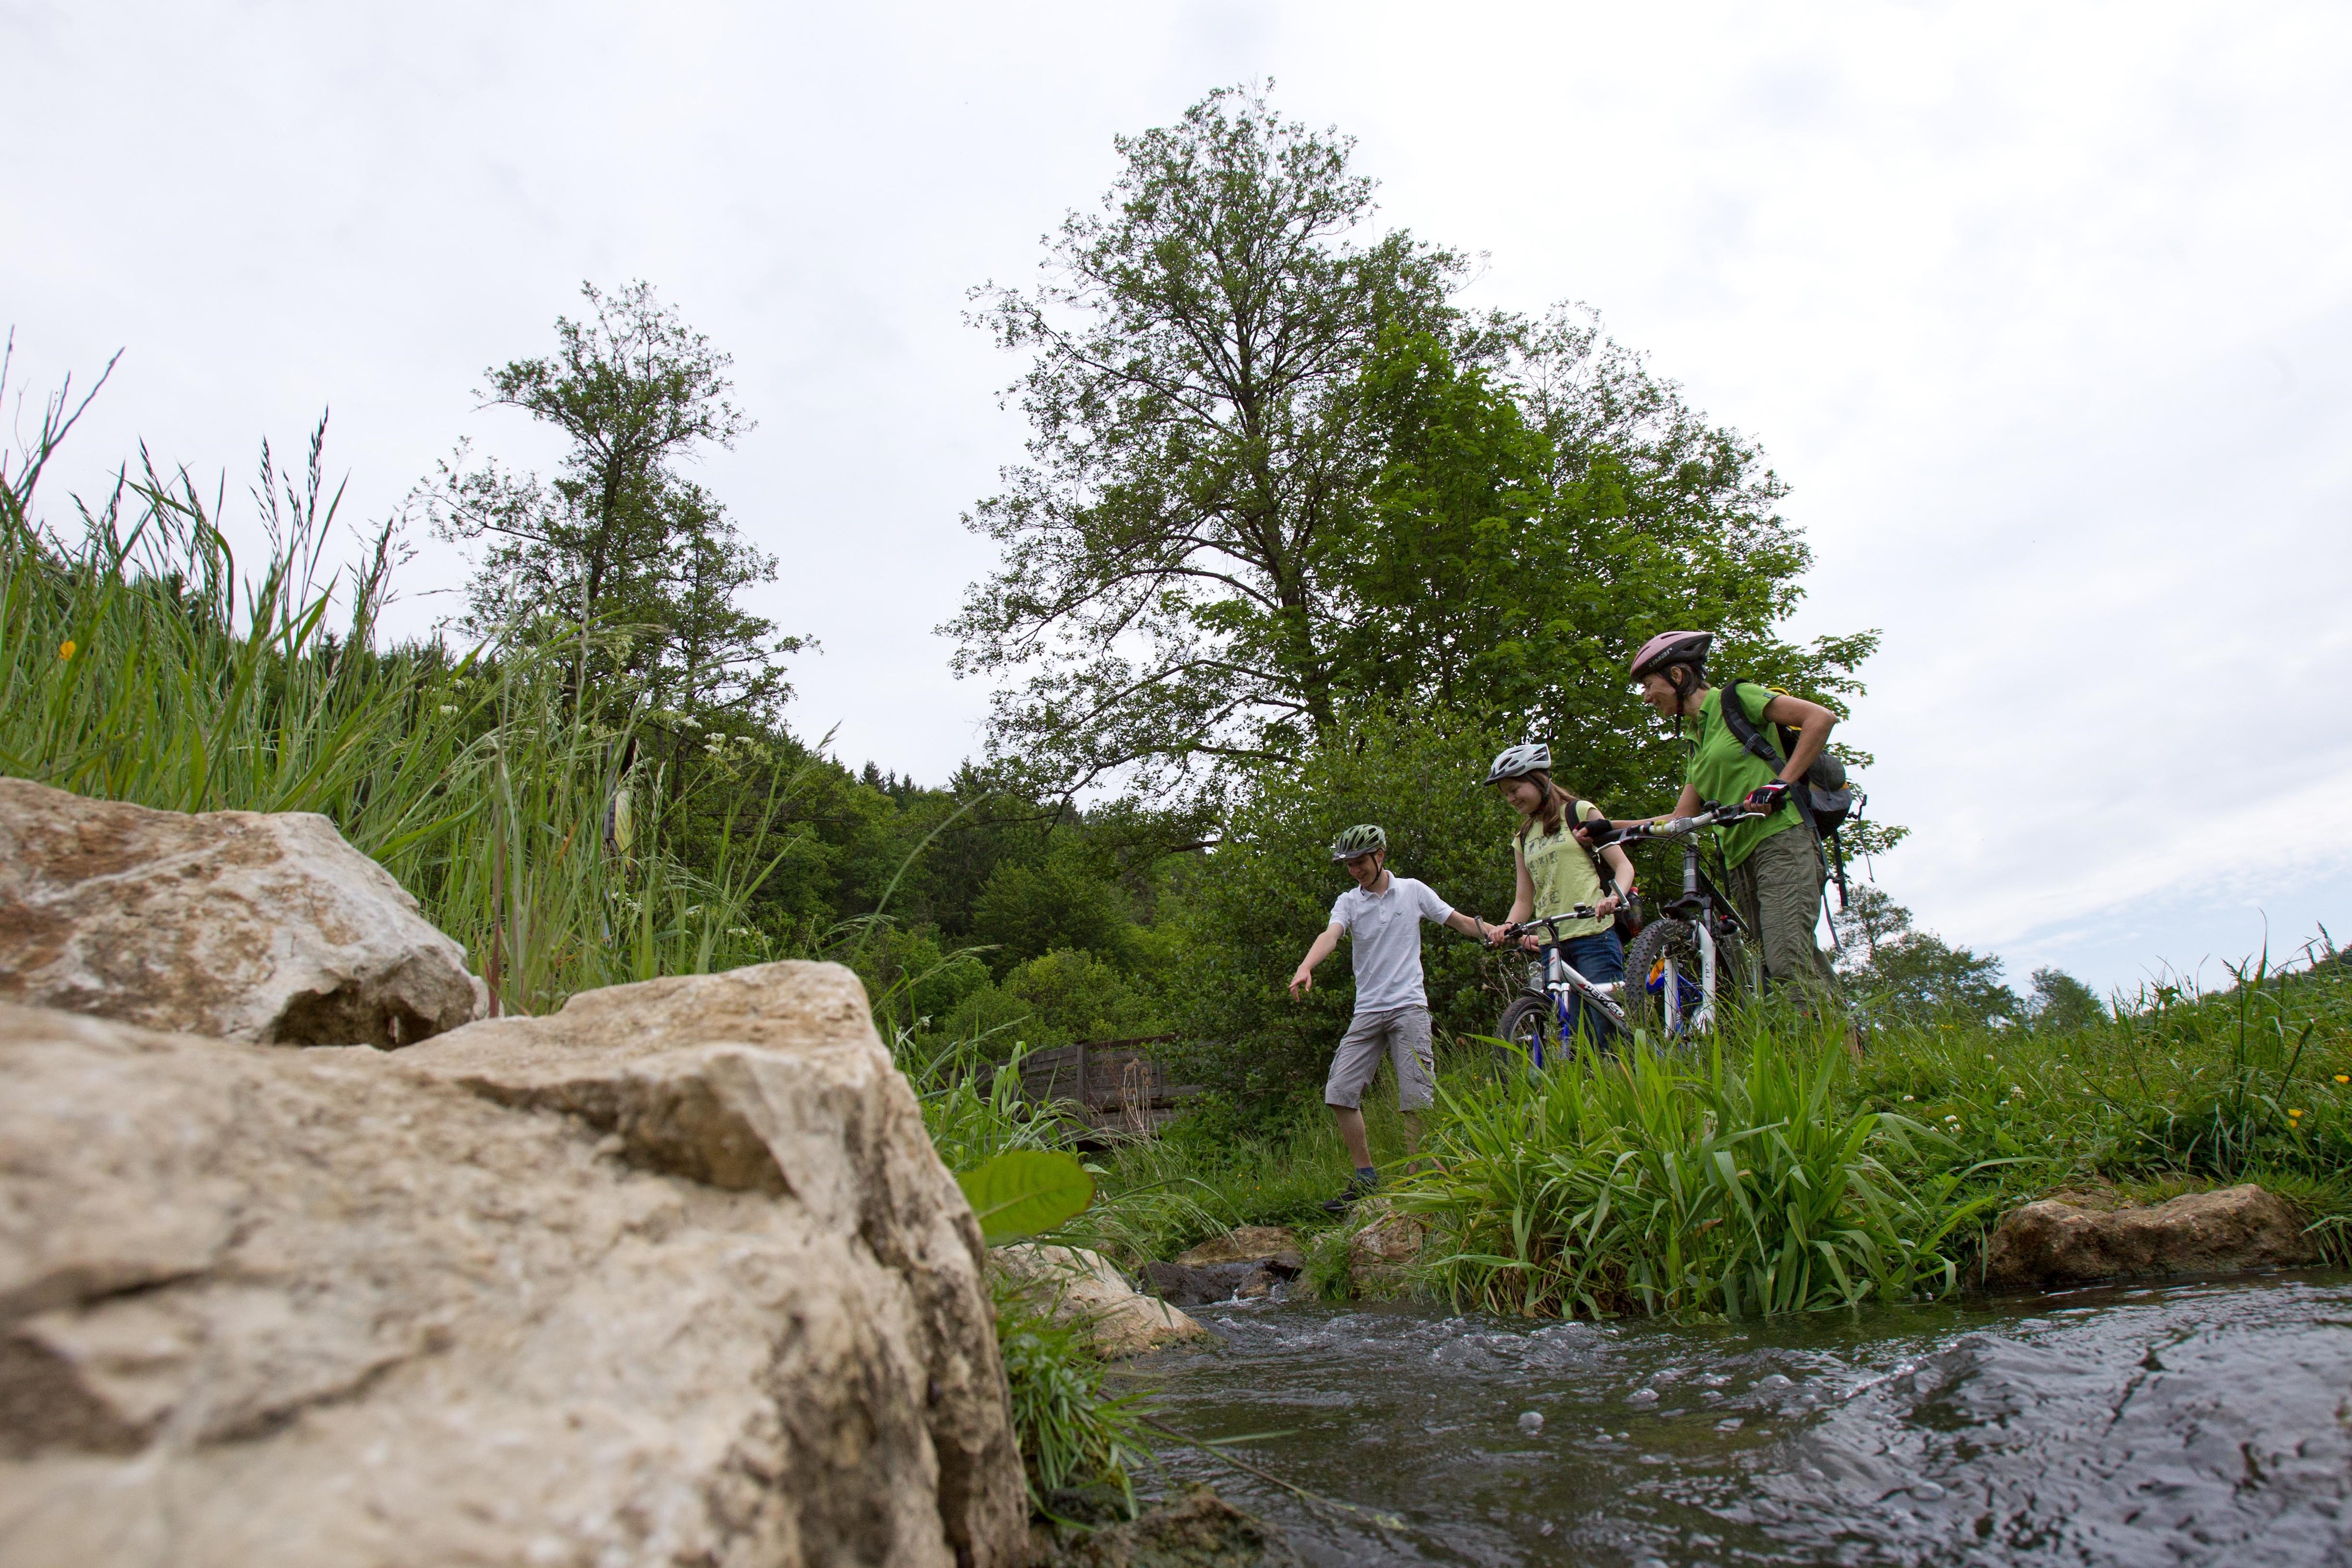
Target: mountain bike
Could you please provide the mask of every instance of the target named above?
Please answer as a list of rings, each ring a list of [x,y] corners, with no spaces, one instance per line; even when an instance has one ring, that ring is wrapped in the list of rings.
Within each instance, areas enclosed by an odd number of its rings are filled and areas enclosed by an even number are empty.
[[[1496,1037],[1505,1043],[1494,1047],[1497,1064],[1507,1070],[1530,1064],[1539,1069],[1573,1052],[1577,998],[1622,1032],[1629,1028],[1621,984],[1591,981],[1564,959],[1559,925],[1601,918],[1591,905],[1578,905],[1564,915],[1537,918],[1503,927],[1498,940],[1509,941],[1539,929],[1549,945],[1543,957],[1528,965],[1526,991],[1506,1007],[1496,1026]]]
[[[1744,806],[1705,802],[1699,815],[1621,829],[1612,841],[1621,844],[1655,839],[1683,841],[1682,892],[1635,938],[1626,952],[1628,1015],[1664,1040],[1677,1040],[1704,1035],[1717,1027],[1719,998],[1731,988],[1759,988],[1743,937],[1746,928],[1731,904],[1705,873],[1701,866],[1699,832],[1704,829],[1739,821],[1763,814]]]

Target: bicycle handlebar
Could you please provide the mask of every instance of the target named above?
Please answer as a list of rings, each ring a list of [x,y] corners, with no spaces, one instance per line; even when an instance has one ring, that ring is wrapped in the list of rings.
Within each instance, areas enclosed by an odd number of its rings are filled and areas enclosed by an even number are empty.
[[[1509,942],[1538,926],[1545,927],[1554,944],[1561,940],[1557,930],[1559,925],[1567,921],[1605,918],[1593,905],[1579,904],[1564,914],[1552,916],[1537,916],[1526,921],[1509,924],[1499,928],[1501,934],[1498,942]]]
[[[1615,842],[1637,840],[1686,837],[1704,829],[1757,818],[1768,814],[1738,803],[1727,805],[1708,803],[1707,809],[1695,816],[1672,819],[1666,821],[1637,823],[1616,831]]]

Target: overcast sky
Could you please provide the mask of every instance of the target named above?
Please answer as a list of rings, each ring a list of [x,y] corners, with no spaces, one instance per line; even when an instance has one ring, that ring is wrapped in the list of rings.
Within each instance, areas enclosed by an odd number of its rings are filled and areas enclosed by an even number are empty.
[[[1927,925],[2027,969],[2053,962],[2106,988],[2352,925],[2352,9],[2306,5],[0,5],[10,158],[0,171],[0,320],[16,325],[20,386],[123,363],[57,471],[56,490],[93,488],[138,443],[240,490],[261,437],[293,449],[325,406],[352,519],[381,517],[458,437],[527,462],[549,451],[520,415],[477,411],[486,365],[544,350],[581,283],[646,278],[729,351],[757,431],[699,475],[785,570],[753,607],[825,647],[796,670],[795,728],[933,784],[976,747],[985,693],[950,677],[935,628],[992,558],[958,523],[1022,437],[994,395],[1017,369],[961,319],[969,286],[1031,277],[1045,232],[1115,175],[1112,134],[1170,121],[1212,86],[1271,76],[1284,110],[1358,137],[1357,167],[1381,181],[1382,221],[1487,257],[1470,300],[1527,310],[1581,299],[1712,416],[1760,440],[1818,556],[1796,632],[1884,630],[1850,736],[1874,754],[1873,810],[1915,831],[1875,873]],[[463,566],[432,551],[406,579],[405,627],[446,612]]]

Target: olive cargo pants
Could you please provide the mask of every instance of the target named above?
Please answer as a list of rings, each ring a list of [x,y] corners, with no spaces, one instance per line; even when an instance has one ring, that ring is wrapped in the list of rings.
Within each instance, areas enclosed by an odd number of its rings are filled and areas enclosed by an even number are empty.
[[[1761,949],[1768,988],[1792,983],[1835,998],[1835,974],[1816,939],[1826,875],[1817,841],[1809,827],[1800,824],[1774,833],[1759,842],[1745,861],[1726,872],[1726,890]]]

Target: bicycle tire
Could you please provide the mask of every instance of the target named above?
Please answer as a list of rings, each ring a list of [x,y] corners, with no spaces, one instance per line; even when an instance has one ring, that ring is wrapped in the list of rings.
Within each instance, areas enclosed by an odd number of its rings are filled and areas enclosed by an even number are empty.
[[[1701,1004],[1700,977],[1703,965],[1695,925],[1687,920],[1675,918],[1655,920],[1644,927],[1625,954],[1625,993],[1628,1019],[1657,1040],[1668,1040],[1662,987],[1664,976],[1655,974],[1663,959],[1673,957],[1682,998],[1679,1034],[1687,1034],[1690,1018]],[[1661,989],[1651,988],[1654,978],[1661,982]],[[1719,964],[1718,996],[1723,994]]]
[[[1531,1040],[1541,1039],[1545,1064],[1557,1061],[1561,1051],[1554,1005],[1549,994],[1522,994],[1507,1006],[1496,1023],[1496,1037],[1506,1043],[1494,1046],[1493,1055],[1497,1073],[1505,1077],[1536,1066]]]

